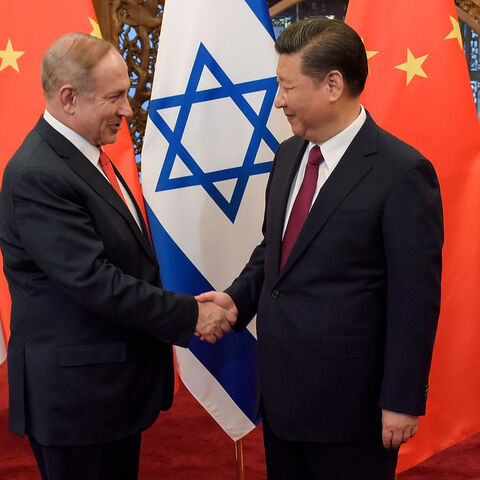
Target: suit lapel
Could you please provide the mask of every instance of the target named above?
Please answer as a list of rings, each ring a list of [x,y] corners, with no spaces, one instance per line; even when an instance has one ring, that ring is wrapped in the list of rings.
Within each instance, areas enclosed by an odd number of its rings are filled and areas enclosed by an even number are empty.
[[[377,151],[377,127],[371,118],[367,114],[367,120],[344,154],[340,161],[319,192],[296,242],[278,278],[280,280],[306,249],[344,199],[361,181],[369,172],[374,165],[370,156]]]
[[[52,127],[41,117],[37,125],[37,130],[48,142],[52,146],[59,156],[63,158],[72,170],[80,177],[101,197],[124,218],[130,229],[142,247],[150,258],[156,262],[153,250],[147,236],[148,232],[144,223],[140,212],[139,215],[144,234],[140,230],[124,201],[118,195],[108,181],[84,155],[70,142]],[[138,213],[139,209],[134,198],[126,184],[116,168],[114,167],[117,176],[126,188]]]
[[[121,175],[117,168],[112,162],[113,167],[116,175],[129,195],[134,205],[138,218],[140,222],[141,230],[146,241],[151,246],[150,238],[148,233],[148,229],[144,219],[143,214],[135,198],[128,185]]]

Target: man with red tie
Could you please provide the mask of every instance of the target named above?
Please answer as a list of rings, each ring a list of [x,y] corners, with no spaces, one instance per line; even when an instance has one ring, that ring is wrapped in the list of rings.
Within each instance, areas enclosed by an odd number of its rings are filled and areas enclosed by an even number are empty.
[[[279,145],[267,186],[263,241],[257,246],[242,273],[225,292],[208,292],[198,299],[211,300],[240,314],[235,329],[242,329],[257,314],[258,384],[269,480],[394,480],[398,447],[416,434],[419,416],[425,413],[428,376],[440,304],[441,252],[443,241],[442,207],[438,181],[432,164],[413,148],[378,127],[358,100],[368,73],[366,53],[360,37],[340,20],[314,18],[294,23],[281,33],[275,44],[279,56],[277,72],[279,87],[274,106],[283,109],[295,136]]]
[[[213,303],[199,305],[193,297],[163,290],[158,266],[142,215],[129,189],[102,149],[103,145],[115,142],[124,117],[132,114],[127,96],[130,85],[126,63],[110,43],[84,34],[74,33],[60,38],[47,51],[42,62],[42,82],[47,110],[6,167],[0,197],[0,242],[12,299],[11,336],[8,348],[10,430],[18,434],[28,434],[43,480],[135,480],[138,476],[141,432],[155,421],[160,411],[170,408],[173,396],[173,371],[172,344],[186,346],[194,332],[212,342],[229,330],[235,319],[233,315]]]

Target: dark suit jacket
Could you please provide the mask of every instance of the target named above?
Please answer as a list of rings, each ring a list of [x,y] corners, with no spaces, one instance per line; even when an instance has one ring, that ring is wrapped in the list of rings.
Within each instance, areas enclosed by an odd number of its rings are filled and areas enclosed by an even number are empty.
[[[283,269],[279,271],[280,254],[285,211],[291,184],[307,144],[302,138],[293,137],[281,144],[275,157],[267,188],[263,241],[254,251],[247,266],[228,290],[240,312],[237,329],[243,328],[257,311],[259,389],[264,409],[272,429],[279,437],[290,440],[330,442],[355,440],[381,434],[381,408],[416,415],[424,414],[428,375],[440,303],[441,253],[443,241],[442,207],[438,182],[432,165],[420,153],[381,129],[369,117],[320,191],[294,247]]]
[[[187,346],[198,317],[194,298],[166,291],[161,288],[158,265],[148,238],[141,232],[124,203],[99,171],[66,139],[41,118],[6,167],[0,199],[0,241],[12,299],[11,334],[8,350],[11,431],[23,435],[26,431],[44,445],[78,445],[108,442],[141,431],[153,423],[161,409],[170,408],[173,394],[172,344]]]

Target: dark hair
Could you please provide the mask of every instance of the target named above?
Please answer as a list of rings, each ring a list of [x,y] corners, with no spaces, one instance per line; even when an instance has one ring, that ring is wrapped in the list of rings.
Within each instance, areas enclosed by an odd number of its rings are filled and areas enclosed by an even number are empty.
[[[356,32],[342,21],[323,17],[316,17],[293,23],[282,32],[275,43],[275,49],[280,54],[289,54],[300,53],[302,61],[301,65],[302,73],[320,82],[330,70],[337,70],[341,72],[352,96],[358,96],[363,90],[368,72],[368,66],[365,48],[361,39]]]

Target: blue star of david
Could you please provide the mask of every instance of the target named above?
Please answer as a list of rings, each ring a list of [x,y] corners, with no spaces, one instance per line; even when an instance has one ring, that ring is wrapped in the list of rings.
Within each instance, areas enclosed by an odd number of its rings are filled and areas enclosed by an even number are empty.
[[[184,94],[151,100],[149,117],[169,143],[168,149],[155,191],[161,191],[201,185],[233,224],[239,209],[250,176],[269,172],[272,162],[254,163],[262,139],[274,153],[278,146],[278,142],[266,125],[277,90],[277,82],[275,77],[234,84],[202,43],[200,44],[187,86]],[[204,172],[181,142],[192,104],[230,97],[254,128],[242,165],[238,167],[227,168],[211,172]],[[198,86],[204,67],[208,68],[219,83],[219,87],[198,91]],[[174,129],[170,128],[159,113],[160,110],[176,106],[180,109]],[[213,183],[230,179],[237,179],[231,199],[227,200]],[[245,98],[244,94],[265,90],[264,98],[258,115]],[[169,178],[177,155],[181,159],[192,174],[181,177]]]

